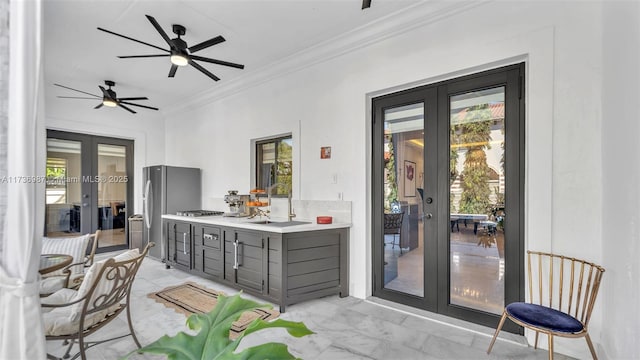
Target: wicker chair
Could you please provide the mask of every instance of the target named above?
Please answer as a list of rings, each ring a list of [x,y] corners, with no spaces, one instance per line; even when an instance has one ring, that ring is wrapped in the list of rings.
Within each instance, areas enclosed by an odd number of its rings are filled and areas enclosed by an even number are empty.
[[[79,356],[85,360],[87,349],[99,344],[131,335],[137,347],[141,347],[132,326],[130,304],[130,295],[132,284],[143,260],[153,243],[149,243],[141,254],[137,248],[126,252],[115,257],[99,261],[91,266],[78,290],[66,289],[61,289],[50,296],[42,299],[43,317],[45,328],[46,340],[65,340],[69,345],[63,358],[68,358],[73,345],[78,343],[80,351],[71,358],[75,359]],[[96,332],[118,316],[126,308],[129,333],[105,340],[86,342],[86,337]],[[47,359],[59,359],[49,354]]]
[[[598,359],[588,332],[588,325],[598,292],[603,274],[605,269],[597,265],[586,261],[564,256],[547,253],[528,251],[528,268],[529,302],[518,302],[507,305],[504,310],[503,314],[487,352],[489,354],[504,323],[507,318],[519,325],[536,331],[534,348],[537,348],[539,333],[547,334],[549,345],[549,359],[553,359],[553,337],[558,336],[572,338],[585,337],[593,359]],[[538,287],[534,294],[534,284]]]

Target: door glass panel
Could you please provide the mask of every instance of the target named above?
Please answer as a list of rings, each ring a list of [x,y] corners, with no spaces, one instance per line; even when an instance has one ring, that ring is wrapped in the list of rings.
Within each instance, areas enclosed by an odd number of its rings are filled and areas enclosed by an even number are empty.
[[[57,237],[81,234],[81,178],[82,174],[81,163],[81,142],[50,138],[47,142],[46,183],[46,228],[45,232],[48,237]]]
[[[423,188],[424,130],[424,102],[414,104],[384,109],[384,169],[383,173],[384,235],[384,279],[383,284],[384,288],[424,298],[424,260],[421,207],[421,196]]]
[[[127,155],[125,146],[105,144],[98,144],[98,178],[97,176],[98,190],[97,213],[98,229],[102,230],[100,237],[98,246],[103,247],[126,244],[125,224],[127,219],[126,212],[127,187],[126,158]]]
[[[504,127],[505,121],[505,88],[501,86],[480,91],[474,91],[450,97],[450,239],[449,245],[450,255],[450,303],[501,315],[504,305],[504,263],[505,187],[504,151],[505,147]]]

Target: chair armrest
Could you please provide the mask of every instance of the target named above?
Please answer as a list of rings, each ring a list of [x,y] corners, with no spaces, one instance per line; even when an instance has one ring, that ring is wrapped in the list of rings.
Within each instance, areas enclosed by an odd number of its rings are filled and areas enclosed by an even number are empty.
[[[65,277],[65,282],[64,287],[67,288],[69,287],[69,283],[71,274],[71,268],[75,266],[82,266],[84,269],[85,262],[79,262],[77,263],[73,263],[66,266],[62,269],[62,271]]]
[[[86,296],[71,302],[65,303],[56,304],[46,303],[41,303],[41,307],[46,308],[58,308],[70,306],[83,301],[86,299]]]

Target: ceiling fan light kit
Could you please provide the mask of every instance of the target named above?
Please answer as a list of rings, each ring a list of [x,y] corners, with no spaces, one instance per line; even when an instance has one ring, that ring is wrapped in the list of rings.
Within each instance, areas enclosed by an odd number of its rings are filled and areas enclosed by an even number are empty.
[[[102,86],[98,86],[103,94],[102,97],[98,95],[93,94],[72,88],[58,84],[53,85],[92,96],[93,97],[80,97],[58,96],[60,98],[84,99],[95,100],[102,98],[102,102],[93,109],[98,109],[103,106],[112,107],[120,107],[134,114],[137,112],[125,105],[140,107],[152,110],[159,110],[158,108],[134,103],[129,101],[142,100],[148,100],[148,97],[134,97],[118,98],[116,92],[111,89],[112,86],[115,86],[115,82],[110,80],[105,80],[105,85],[109,87],[106,89]]]
[[[168,45],[170,49],[167,49],[98,27],[98,30],[142,44],[166,52],[165,54],[118,56],[120,58],[135,58],[168,57],[172,65],[169,72],[168,77],[174,77],[178,67],[183,67],[189,64],[199,71],[215,81],[221,80],[218,77],[194,61],[195,60],[241,69],[244,69],[244,65],[195,55],[191,55],[194,53],[225,41],[224,37],[218,36],[189,47],[181,37],[186,34],[186,28],[178,24],[172,24],[172,32],[178,36],[171,40],[166,33],[154,18],[150,15],[146,15],[148,20]],[[93,94],[58,84],[53,85],[92,96],[94,98],[80,97],[58,96],[60,98],[87,99],[97,99],[102,98],[102,102],[93,109],[98,109],[103,106],[110,107],[120,107],[134,114],[137,112],[124,105],[136,106],[153,110],[158,110],[158,108],[127,102],[134,100],[149,100],[145,97],[117,98],[116,94],[110,87],[115,86],[115,82],[110,80],[104,80],[109,89],[99,86],[103,96]]]
[[[224,37],[218,36],[189,47],[187,43],[180,37],[186,34],[186,28],[178,24],[172,24],[172,31],[178,37],[171,39],[153,16],[146,15],[146,17],[169,47],[169,49],[164,48],[98,27],[98,30],[166,52],[166,54],[136,55],[118,56],[120,58],[141,58],[164,57],[169,57],[172,65],[169,72],[168,77],[174,77],[178,67],[190,65],[216,82],[221,79],[200,65],[195,60],[241,69],[244,69],[244,65],[210,58],[193,55],[194,53],[225,41]]]

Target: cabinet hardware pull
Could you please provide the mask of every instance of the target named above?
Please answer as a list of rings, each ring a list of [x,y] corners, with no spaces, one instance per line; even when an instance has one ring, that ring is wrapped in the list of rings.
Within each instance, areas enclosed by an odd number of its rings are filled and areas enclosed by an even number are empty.
[[[215,237],[211,234],[204,234],[204,239],[209,240],[213,240],[214,238]]]
[[[238,241],[236,240],[233,242],[234,246],[234,262],[233,269],[237,269],[236,270],[239,268],[238,257]]]
[[[186,254],[187,254],[186,249],[187,233],[183,233],[183,253]]]

